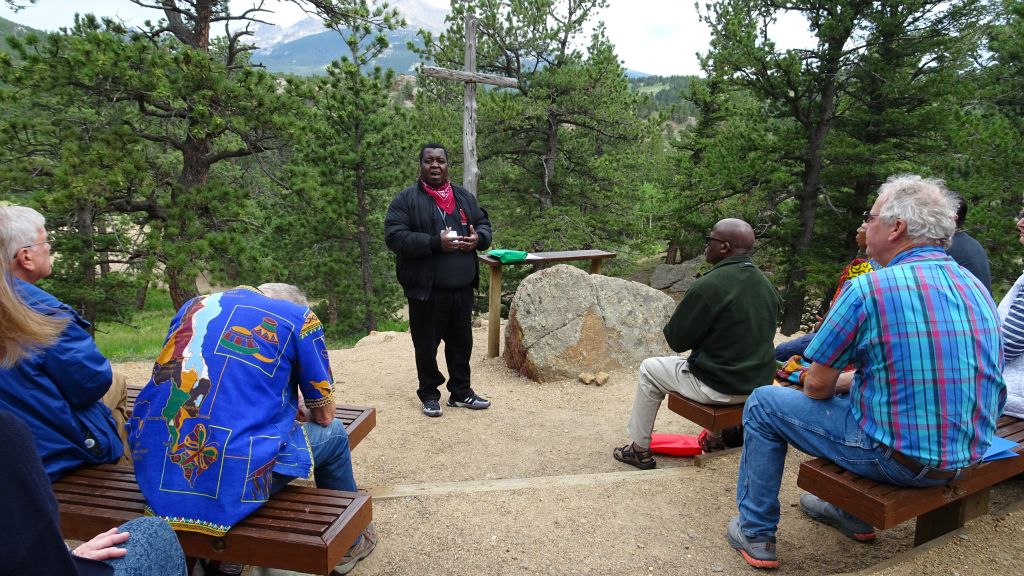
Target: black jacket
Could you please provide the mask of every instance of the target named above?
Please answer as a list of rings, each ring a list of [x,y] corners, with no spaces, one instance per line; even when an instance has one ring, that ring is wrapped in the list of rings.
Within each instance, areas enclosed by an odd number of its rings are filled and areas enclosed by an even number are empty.
[[[71,555],[61,536],[58,505],[36,449],[35,443],[26,424],[9,412],[0,410],[0,460],[5,468],[0,478],[0,506],[5,514],[0,529],[0,575],[11,576],[31,574],[35,576],[105,576],[114,574],[113,568],[105,562]]]
[[[433,281],[433,255],[442,253],[439,231],[438,209],[434,199],[417,183],[399,192],[390,204],[385,220],[385,240],[387,245],[396,255],[396,274],[407,298],[425,301],[430,298]],[[491,226],[486,211],[479,207],[475,197],[463,188],[452,183],[457,209],[465,210],[467,221],[466,230],[460,231],[460,235],[468,234],[468,225],[473,225],[478,237],[477,250],[483,251],[489,248],[492,238]],[[479,286],[479,268],[474,259],[473,289]]]

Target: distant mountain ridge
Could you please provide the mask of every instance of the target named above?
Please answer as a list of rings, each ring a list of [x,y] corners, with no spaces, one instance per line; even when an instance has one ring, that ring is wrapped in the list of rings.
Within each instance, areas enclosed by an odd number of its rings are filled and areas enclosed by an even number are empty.
[[[13,36],[19,38],[23,37],[31,33],[36,33],[41,36],[46,34],[45,32],[26,26],[17,23],[0,17],[0,51],[15,56],[4,39],[8,36]]]
[[[275,45],[267,49],[259,49],[252,54],[251,61],[263,65],[272,72],[302,75],[322,75],[331,62],[350,55],[348,48],[340,35],[331,29]],[[400,73],[412,74],[415,64],[419,62],[419,56],[407,48],[407,41],[415,39],[416,32],[411,30],[398,30],[386,34],[390,47],[370,64],[387,68],[389,67]]]
[[[265,66],[272,72],[305,75],[324,74],[326,68],[331,62],[349,54],[348,48],[337,32],[325,28],[321,20],[310,16],[286,27],[262,24],[255,26],[252,41],[258,48],[252,55],[251,61]],[[417,30],[422,28],[438,34],[443,31],[448,10],[434,6],[422,0],[398,0],[390,4],[397,8],[406,21],[406,29],[386,33],[390,48],[370,64],[391,68],[400,73],[411,73],[419,60],[419,56],[407,49],[407,42],[415,38]]]

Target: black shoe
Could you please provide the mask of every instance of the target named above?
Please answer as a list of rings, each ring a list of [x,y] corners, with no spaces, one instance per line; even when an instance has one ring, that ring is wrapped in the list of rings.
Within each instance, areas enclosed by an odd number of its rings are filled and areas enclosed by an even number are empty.
[[[472,393],[462,401],[456,400],[452,397],[449,397],[447,405],[451,407],[463,407],[475,410],[480,410],[490,408],[491,402],[481,397],[474,393]]]
[[[423,407],[422,409],[424,414],[431,417],[438,417],[442,416],[442,410],[438,400],[431,400],[423,402]]]

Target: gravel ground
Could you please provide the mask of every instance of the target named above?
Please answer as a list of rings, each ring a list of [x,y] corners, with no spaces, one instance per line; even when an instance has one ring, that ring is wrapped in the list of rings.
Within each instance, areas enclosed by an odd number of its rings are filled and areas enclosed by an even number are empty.
[[[406,333],[371,336],[376,342],[330,353],[340,402],[376,406],[378,413],[376,429],[353,452],[357,483],[373,494],[373,513],[381,539],[376,551],[352,572],[353,576],[446,574],[451,575],[657,575],[754,574],[724,540],[725,525],[736,512],[734,497],[739,454],[725,455],[698,469],[689,458],[660,457],[656,470],[639,471],[611,459],[612,448],[627,442],[625,428],[635,387],[636,366],[618,370],[602,388],[569,381],[539,384],[523,378],[505,367],[501,358],[486,359],[486,326],[474,330],[476,352],[472,362],[474,389],[495,403],[488,411],[446,407],[442,418],[430,419],[420,413],[411,341]],[[1024,551],[1024,515],[1016,504],[1024,495],[1024,480],[1010,480],[993,491],[992,508],[1010,513],[979,518],[958,533],[912,551],[914,522],[881,533],[875,544],[858,544],[806,518],[797,507],[796,470],[807,456],[791,450],[781,493],[782,515],[778,537],[780,575],[875,574],[880,576],[1024,574],[1020,559]],[[698,434],[699,428],[664,408],[656,422],[656,432]],[[152,365],[146,363],[121,364],[132,382],[144,382]]]

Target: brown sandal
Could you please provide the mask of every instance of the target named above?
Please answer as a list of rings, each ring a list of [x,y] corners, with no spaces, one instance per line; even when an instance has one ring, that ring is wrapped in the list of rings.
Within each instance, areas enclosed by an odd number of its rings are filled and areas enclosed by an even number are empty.
[[[633,444],[631,443],[613,450],[613,457],[617,460],[643,470],[652,469],[656,467],[656,461],[653,457],[653,451],[649,449],[644,451],[636,450]]]

